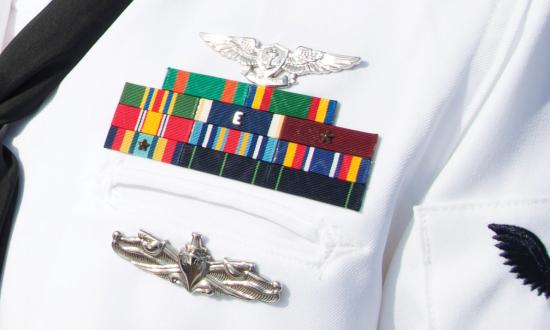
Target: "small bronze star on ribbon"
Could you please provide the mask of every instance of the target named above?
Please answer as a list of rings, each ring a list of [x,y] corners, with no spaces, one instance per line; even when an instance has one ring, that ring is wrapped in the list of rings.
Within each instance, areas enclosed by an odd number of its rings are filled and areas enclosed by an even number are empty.
[[[320,133],[321,142],[323,143],[327,143],[328,144],[332,143],[333,137],[334,139],[334,134],[332,134],[329,130],[325,130],[327,131]]]
[[[150,145],[146,139],[143,139],[143,140],[139,142],[139,144],[138,149],[144,151],[146,151]]]

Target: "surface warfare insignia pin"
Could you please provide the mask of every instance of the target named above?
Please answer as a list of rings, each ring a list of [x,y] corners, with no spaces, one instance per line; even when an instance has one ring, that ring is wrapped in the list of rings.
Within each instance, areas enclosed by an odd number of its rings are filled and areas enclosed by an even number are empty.
[[[499,255],[506,259],[504,264],[512,267],[510,271],[516,274],[517,279],[523,279],[523,284],[530,286],[532,291],[537,289],[538,295],[544,294],[547,299],[550,297],[550,259],[544,245],[541,241],[535,234],[528,230],[517,226],[498,224],[490,224],[489,228],[497,234],[492,237],[499,242],[495,246],[504,252]]]
[[[295,83],[298,76],[313,74],[325,74],[342,71],[353,67],[361,62],[361,58],[352,56],[332,54],[306,47],[300,46],[293,51],[276,43],[267,45],[263,45],[254,38],[229,36],[205,33],[200,33],[201,38],[214,50],[226,58],[236,61],[244,66],[243,74],[248,80],[259,85],[278,86],[289,86]]]
[[[113,233],[112,248],[120,256],[141,269],[149,272],[185,288],[190,292],[209,295],[227,295],[246,300],[255,300],[267,303],[275,303],[279,300],[282,287],[280,283],[268,280],[256,273],[255,264],[249,262],[228,260],[214,261],[207,248],[204,247],[201,235],[196,233],[192,234],[192,241],[179,251],[166,240],[161,240],[142,230],[135,236],[127,236],[117,231]]]

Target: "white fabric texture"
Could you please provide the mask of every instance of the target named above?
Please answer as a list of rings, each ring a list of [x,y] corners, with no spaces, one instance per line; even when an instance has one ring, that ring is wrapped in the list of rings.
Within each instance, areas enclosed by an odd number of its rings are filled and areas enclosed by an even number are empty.
[[[3,46],[7,40],[7,38],[8,38],[6,34],[8,30],[8,26],[11,10],[12,0],[0,0],[0,53],[3,48]]]
[[[549,1],[349,1],[216,1],[136,0],[74,69],[35,117],[11,129],[7,138],[23,163],[24,184],[1,289],[0,304],[0,329],[317,329],[432,328],[543,327],[549,321],[543,310],[548,302],[532,293],[509,273],[493,243],[487,223],[500,222],[528,226],[550,245],[550,229],[545,223],[550,176],[546,170],[550,155],[545,143],[549,140]],[[200,31],[255,37],[266,43],[277,42],[291,48],[302,45],[338,53],[360,56],[369,64],[356,69],[327,76],[302,77],[291,91],[335,99],[341,102],[336,125],[381,134],[362,212],[356,212],[221,178],[107,150],[102,148],[123,84],[127,81],[159,88],[168,66],[242,81],[238,65],[213,53],[197,36]],[[284,296],[278,306],[196,296],[131,266],[110,251],[111,233],[116,229],[132,235],[141,227],[181,247],[195,230],[204,234],[214,258],[230,257],[258,262],[261,273],[284,284]],[[16,30],[46,3],[18,1],[25,10],[17,11]],[[517,313],[516,323],[506,322],[511,310]],[[387,277],[383,292],[384,265],[391,264]]]
[[[35,16],[51,1],[49,0],[0,0],[0,51],[4,49],[17,33]]]

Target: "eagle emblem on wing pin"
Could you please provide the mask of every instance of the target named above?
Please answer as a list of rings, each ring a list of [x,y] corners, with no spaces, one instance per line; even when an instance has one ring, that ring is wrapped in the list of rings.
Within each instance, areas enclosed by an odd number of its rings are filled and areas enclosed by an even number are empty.
[[[243,75],[252,82],[259,85],[276,86],[289,86],[295,83],[298,76],[313,74],[328,74],[352,68],[361,62],[361,57],[333,54],[301,46],[293,51],[277,43],[264,45],[254,38],[230,36],[206,33],[199,33],[204,42],[218,53],[227,58],[236,61],[243,66]]]

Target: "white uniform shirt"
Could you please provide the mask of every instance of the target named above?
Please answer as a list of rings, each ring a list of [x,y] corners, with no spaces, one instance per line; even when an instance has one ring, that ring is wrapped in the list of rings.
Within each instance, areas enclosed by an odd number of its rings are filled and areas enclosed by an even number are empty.
[[[11,10],[11,6],[12,0],[0,0],[0,51],[4,48],[5,43],[10,36],[8,35],[10,30],[9,25],[9,21]]]
[[[547,168],[550,163],[550,57],[550,1],[342,1],[215,1],[135,0],[68,76],[35,117],[9,129],[7,140],[22,162],[23,181],[20,206],[13,232],[0,295],[0,329],[356,329],[543,328],[550,325],[547,300],[531,292],[504,265],[487,224],[494,222],[519,225],[536,232],[543,242],[550,244],[550,175]],[[341,101],[336,125],[381,134],[363,207],[356,212],[218,177],[107,150],[102,147],[125,81],[160,88],[168,66],[242,81],[238,65],[215,54],[198,37],[199,31],[254,37],[266,43],[277,42],[291,48],[303,45],[336,53],[361,56],[369,65],[332,75],[302,77],[292,91]],[[111,233],[117,229],[132,235],[141,227],[182,247],[193,231],[206,235],[208,247],[215,258],[227,257],[255,261],[263,275],[283,283],[284,293],[278,306],[197,296],[131,266],[110,250]],[[18,0],[15,31],[38,12],[47,2]]]

